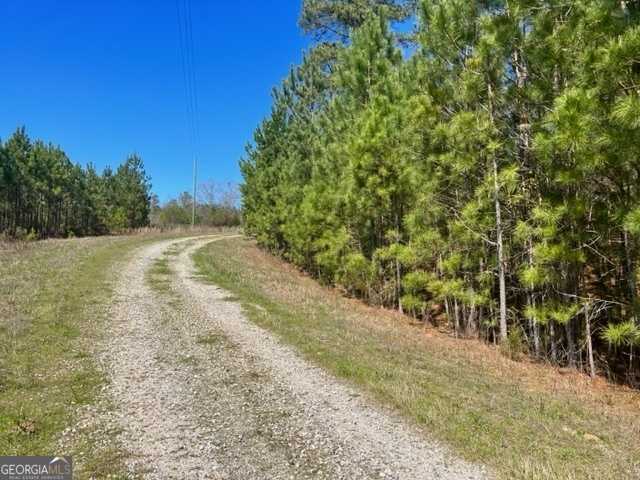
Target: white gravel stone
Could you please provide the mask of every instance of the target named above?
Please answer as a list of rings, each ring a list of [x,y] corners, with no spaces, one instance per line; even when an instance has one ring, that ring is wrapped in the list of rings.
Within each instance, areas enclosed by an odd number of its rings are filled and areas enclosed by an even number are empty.
[[[116,416],[122,428],[119,439],[131,454],[130,470],[150,479],[368,479],[372,478],[417,480],[422,479],[467,480],[489,478],[484,468],[461,461],[442,445],[429,438],[395,414],[371,402],[351,387],[306,362],[290,347],[281,343],[271,334],[247,320],[239,304],[229,300],[230,293],[196,279],[191,254],[200,247],[221,237],[198,238],[159,242],[139,250],[120,275],[112,312],[112,333],[104,349],[103,361],[111,381],[106,393],[122,415]],[[171,246],[184,248],[179,254],[169,256],[169,265],[173,273],[171,292],[162,294],[151,288],[145,278],[155,259]]]

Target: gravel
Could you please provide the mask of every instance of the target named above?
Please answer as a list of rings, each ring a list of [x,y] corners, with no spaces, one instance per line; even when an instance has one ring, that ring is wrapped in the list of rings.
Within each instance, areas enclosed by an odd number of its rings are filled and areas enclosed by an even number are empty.
[[[306,362],[294,350],[246,319],[240,304],[230,300],[230,293],[196,279],[190,254],[216,237],[160,242],[141,249],[121,273],[112,312],[112,331],[101,358],[111,381],[106,392],[114,406],[116,419],[121,429],[117,439],[131,454],[127,463],[131,473],[152,479],[437,479],[455,480],[489,478],[486,469],[458,460],[448,449],[426,436],[393,413],[364,398],[356,390]],[[167,256],[172,273],[170,291],[159,291],[148,280],[147,273],[154,261],[170,248],[173,254]]]

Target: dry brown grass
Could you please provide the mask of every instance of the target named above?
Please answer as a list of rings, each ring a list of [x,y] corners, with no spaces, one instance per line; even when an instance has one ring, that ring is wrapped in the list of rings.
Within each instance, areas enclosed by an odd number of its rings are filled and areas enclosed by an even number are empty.
[[[545,362],[536,362],[525,357],[522,361],[515,361],[500,353],[499,349],[478,339],[453,337],[449,332],[416,322],[411,318],[396,311],[368,305],[357,299],[345,297],[341,290],[324,286],[320,289],[316,280],[294,266],[258,248],[244,248],[242,252],[246,263],[257,269],[256,274],[270,297],[291,304],[302,304],[320,301],[332,307],[334,315],[347,311],[350,321],[365,327],[375,333],[390,336],[401,341],[462,362],[479,366],[488,373],[505,380],[518,382],[522,387],[541,393],[566,394],[615,415],[630,415],[636,420],[640,412],[640,391],[629,387],[611,383],[602,377],[592,378],[582,372],[557,367]]]

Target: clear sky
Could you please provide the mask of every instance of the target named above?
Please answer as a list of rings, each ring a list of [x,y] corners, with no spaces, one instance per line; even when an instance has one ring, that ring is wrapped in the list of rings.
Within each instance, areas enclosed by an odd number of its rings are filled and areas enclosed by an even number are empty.
[[[156,192],[162,201],[191,188],[191,163],[178,27],[176,0],[18,0],[0,2],[0,137],[4,140],[20,125],[25,125],[30,136],[59,144],[75,163],[92,162],[99,168],[120,163],[129,153],[136,152],[142,157]],[[212,179],[219,182],[240,182],[238,161],[257,124],[270,111],[271,90],[300,59],[308,41],[296,25],[302,0],[191,0],[201,135],[199,179]]]

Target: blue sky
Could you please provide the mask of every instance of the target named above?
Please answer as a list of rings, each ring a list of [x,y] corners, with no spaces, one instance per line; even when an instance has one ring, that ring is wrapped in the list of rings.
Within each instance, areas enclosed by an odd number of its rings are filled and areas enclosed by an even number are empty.
[[[59,144],[75,163],[92,162],[100,168],[120,163],[129,153],[136,152],[143,158],[155,191],[163,201],[191,187],[191,162],[175,0],[37,0],[0,2],[0,60],[3,72],[0,76],[0,138],[5,139],[20,125],[25,125],[30,136]],[[194,42],[196,53],[201,138],[199,179],[239,182],[241,178],[237,163],[258,122],[270,112],[271,90],[287,73],[291,65],[298,62],[309,41],[296,26],[302,0],[242,1],[191,0]]]

